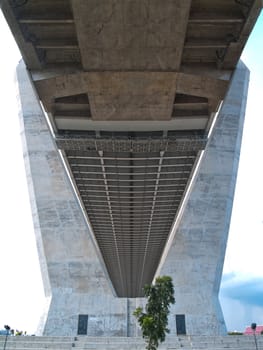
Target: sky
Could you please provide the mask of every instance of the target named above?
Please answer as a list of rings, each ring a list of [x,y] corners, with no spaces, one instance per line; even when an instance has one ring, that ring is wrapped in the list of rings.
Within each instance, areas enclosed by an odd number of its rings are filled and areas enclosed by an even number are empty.
[[[44,306],[45,301],[37,253],[26,181],[18,118],[17,93],[15,82],[15,67],[21,57],[0,10],[0,26],[1,44],[0,67],[0,89],[1,123],[0,146],[1,155],[0,188],[0,269],[1,273],[0,300],[0,330],[6,323],[15,329],[26,331],[30,334],[34,334]],[[245,327],[253,322],[263,325],[263,271],[262,267],[263,233],[263,158],[262,154],[263,146],[263,117],[262,113],[263,83],[263,17],[262,13],[242,55],[242,59],[250,70],[250,81],[246,115],[236,190],[223,275],[220,292],[220,299],[228,331],[235,330],[243,331]]]

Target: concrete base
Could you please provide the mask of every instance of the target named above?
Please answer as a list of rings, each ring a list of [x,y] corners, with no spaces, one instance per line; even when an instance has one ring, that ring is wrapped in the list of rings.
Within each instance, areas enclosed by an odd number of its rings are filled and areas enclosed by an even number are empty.
[[[38,350],[72,350],[72,348],[80,350],[110,350],[114,349],[123,350],[145,350],[145,341],[140,337],[59,337],[23,337],[25,336],[8,337],[7,345],[9,350],[25,349]],[[191,350],[195,349],[218,350],[232,349],[241,350],[256,349],[254,336],[236,336],[193,336],[167,337],[164,343],[160,344],[159,349],[178,349]],[[259,336],[256,338],[258,349],[262,349],[263,345],[263,337]],[[3,348],[5,337],[0,335],[0,346]]]
[[[17,70],[21,107],[20,117],[26,168],[35,230],[44,284],[49,307],[40,327],[40,332],[45,335],[76,336],[78,329],[78,315],[87,315],[87,334],[91,336],[136,336],[139,332],[132,314],[136,306],[143,303],[143,299],[134,299],[116,298],[102,260],[64,170],[61,160],[47,126],[46,121],[27,71],[21,62]],[[177,227],[176,234],[160,273],[170,275],[174,278],[176,304],[172,309],[169,326],[172,334],[176,334],[175,314],[185,314],[186,334],[225,334],[225,327],[217,296],[220,283],[226,243],[233,199],[243,124],[248,80],[248,71],[244,65],[240,64],[235,74],[228,94],[217,121],[213,135],[205,152],[200,169],[182,217]]]

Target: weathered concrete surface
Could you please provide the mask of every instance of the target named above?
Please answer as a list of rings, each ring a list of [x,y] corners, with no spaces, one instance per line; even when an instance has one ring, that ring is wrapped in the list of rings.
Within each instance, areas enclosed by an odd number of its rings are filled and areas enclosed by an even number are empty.
[[[87,94],[89,99],[91,114],[91,119],[95,121],[113,121],[117,120],[121,121],[156,120],[168,121],[172,119],[172,111],[176,94],[183,94],[210,99],[210,105],[215,102],[212,111],[216,110],[217,105],[224,97],[228,84],[228,80],[218,79],[207,76],[198,76],[193,74],[189,74],[174,72],[86,72],[71,74],[64,74],[63,76],[43,79],[35,82],[38,93],[47,111],[53,113],[56,108],[54,102],[59,98],[81,94]],[[196,118],[194,111],[191,118]]]
[[[226,330],[222,313],[218,300],[218,296],[231,215],[239,158],[248,86],[249,72],[243,63],[239,62],[210,139],[205,151],[187,203],[185,207],[168,254],[160,273],[172,276],[174,283],[176,304],[172,309],[170,325],[175,328],[174,314],[184,314],[186,319],[186,330],[188,334],[225,334]]]
[[[105,70],[176,70],[180,67],[182,51],[184,44],[184,40],[191,3],[191,0],[186,0],[182,2],[178,0],[167,1],[164,7],[162,1],[154,1],[150,3],[146,0],[134,1],[122,1],[124,0],[110,1],[102,0],[98,3],[84,0],[72,1],[73,14],[76,22],[76,31],[82,57],[82,63],[85,70],[98,70],[103,66]]]
[[[127,329],[133,328],[132,324],[127,326],[127,322],[135,322],[127,317],[128,301],[124,298],[116,298],[104,270],[93,243],[89,230],[65,172],[49,131],[37,97],[34,91],[27,71],[21,61],[17,70],[20,98],[20,118],[24,152],[24,157],[30,194],[33,219],[45,291],[50,303],[47,313],[42,319],[43,324],[39,327],[39,332],[48,335],[76,335],[78,314],[89,314],[88,335],[98,335],[127,336]]]

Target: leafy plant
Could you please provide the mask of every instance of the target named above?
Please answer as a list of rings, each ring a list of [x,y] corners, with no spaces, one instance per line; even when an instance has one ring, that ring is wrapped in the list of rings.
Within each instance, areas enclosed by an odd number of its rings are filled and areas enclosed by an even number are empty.
[[[159,342],[163,342],[165,339],[166,333],[169,333],[169,329],[167,328],[168,322],[168,317],[170,305],[175,303],[174,294],[174,289],[172,279],[170,276],[162,276],[155,279],[155,284],[151,285],[145,285],[144,290],[144,296],[147,297],[147,303],[145,309],[145,313],[141,307],[136,308],[133,314],[137,319],[142,331],[142,335],[147,343],[146,350],[155,350],[158,348]]]

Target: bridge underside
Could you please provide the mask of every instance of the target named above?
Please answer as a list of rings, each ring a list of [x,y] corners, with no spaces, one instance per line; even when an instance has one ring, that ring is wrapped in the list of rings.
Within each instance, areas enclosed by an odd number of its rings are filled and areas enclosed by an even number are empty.
[[[127,139],[92,139],[88,141],[86,137],[78,138],[57,138],[57,143],[64,152],[72,175],[93,229],[113,284],[119,296],[133,297],[141,295],[143,286],[154,276],[175,216],[182,200],[188,182],[195,164],[196,158],[205,141],[199,138],[165,139],[140,139],[128,137],[131,133],[127,133]]]
[[[201,152],[206,146],[207,138],[220,104],[226,94],[232,74],[240,57],[243,48],[261,9],[261,1],[244,0],[166,0],[99,0],[40,0],[36,1],[2,0],[2,9],[21,51],[35,88],[45,110],[57,146],[61,153],[81,205],[85,212],[117,295],[123,297],[137,297],[142,295],[142,286],[152,281],[193,174]]]

